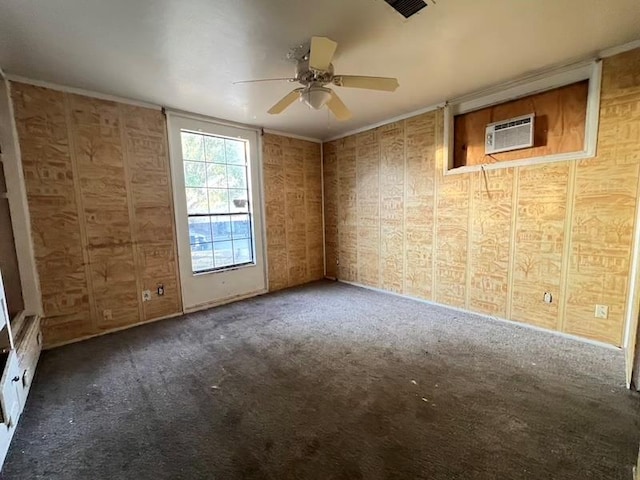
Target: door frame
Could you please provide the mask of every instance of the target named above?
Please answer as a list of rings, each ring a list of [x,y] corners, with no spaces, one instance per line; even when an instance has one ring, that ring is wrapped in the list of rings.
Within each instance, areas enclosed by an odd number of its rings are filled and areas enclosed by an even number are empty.
[[[264,197],[262,139],[262,130],[251,126],[223,121],[207,116],[165,109],[173,196],[176,231],[177,252],[178,256],[177,260],[183,304],[183,314],[201,310],[266,293],[268,289],[268,277],[266,223],[266,213]],[[259,221],[253,221],[254,227],[253,233],[256,265],[232,268],[218,272],[211,272],[193,275],[190,268],[191,262],[190,258],[184,258],[186,249],[184,243],[189,236],[184,227],[185,207],[178,203],[183,201],[185,194],[183,163],[181,144],[176,144],[175,132],[183,121],[199,122],[228,132],[232,129],[247,132],[248,136],[255,135],[255,153],[251,153],[251,183],[255,182],[255,188],[252,189],[253,217],[259,216]],[[207,276],[228,273],[235,275],[245,269],[262,267],[261,284],[247,290],[192,304],[190,303],[189,279],[184,276],[208,278]],[[235,135],[221,135],[233,138]]]

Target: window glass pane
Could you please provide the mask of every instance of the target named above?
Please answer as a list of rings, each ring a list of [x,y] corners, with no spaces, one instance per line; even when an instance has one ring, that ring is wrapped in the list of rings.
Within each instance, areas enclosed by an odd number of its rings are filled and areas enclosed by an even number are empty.
[[[252,261],[251,241],[248,238],[243,240],[233,240],[234,263],[236,264],[247,263]]]
[[[212,243],[202,243],[200,244],[192,245],[191,248],[192,268],[193,272],[200,272],[213,269],[214,267]]]
[[[203,243],[212,242],[211,227],[210,217],[191,217],[188,219],[189,227],[189,231],[190,243],[191,245]]]
[[[209,189],[209,205],[210,213],[229,213],[228,198],[228,190],[224,189]]]
[[[184,161],[185,185],[187,187],[206,187],[206,165],[200,162]]]
[[[248,144],[244,140],[230,139],[208,134],[191,132],[181,132],[185,178],[190,246],[194,273],[202,272],[249,263],[254,260],[249,202],[249,175],[246,156]]]
[[[231,222],[229,216],[217,216],[212,218],[213,241],[229,240],[232,238],[231,231]]]
[[[234,264],[233,255],[233,249],[231,241],[225,241],[221,242],[214,242],[214,263],[215,267],[220,267],[229,266]]]
[[[249,215],[234,215],[232,218],[232,233],[234,239],[246,238],[250,238],[250,232]]]
[[[247,189],[246,172],[246,167],[242,166],[229,165],[227,168],[228,182],[228,188]]]
[[[209,209],[207,193],[207,188],[186,188],[187,210],[187,214],[196,214],[209,213]]]
[[[229,189],[229,204],[230,212],[248,212],[248,197],[246,189],[242,190],[238,189]]]
[[[203,136],[199,134],[185,132],[181,132],[182,148],[183,160],[204,161],[204,155]]]
[[[208,162],[225,163],[225,146],[224,144],[225,140],[219,137],[205,136],[205,143],[206,161]]]
[[[226,165],[222,164],[206,164],[207,180],[207,186],[211,188],[227,188],[227,169]]]
[[[230,164],[234,164],[245,165],[245,142],[241,140],[237,140],[225,139],[226,163]]]

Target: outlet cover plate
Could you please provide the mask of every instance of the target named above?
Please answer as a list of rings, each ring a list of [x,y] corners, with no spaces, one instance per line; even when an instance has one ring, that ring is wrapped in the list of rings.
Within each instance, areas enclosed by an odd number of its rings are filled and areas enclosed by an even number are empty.
[[[145,290],[142,292],[142,296],[143,302],[151,301],[151,291],[149,290]]]
[[[596,318],[607,319],[608,317],[608,306],[606,305],[596,304],[595,309],[594,315]]]

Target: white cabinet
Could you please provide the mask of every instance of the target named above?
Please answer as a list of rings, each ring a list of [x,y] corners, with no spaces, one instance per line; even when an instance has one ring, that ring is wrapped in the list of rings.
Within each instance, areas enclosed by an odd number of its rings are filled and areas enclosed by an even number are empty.
[[[14,432],[20,416],[24,408],[34,375],[41,349],[41,338],[39,317],[33,316],[25,316],[23,312],[11,321],[8,317],[1,274],[0,276],[0,348],[2,352],[0,356],[0,367],[2,371],[0,378],[0,468],[4,461]]]

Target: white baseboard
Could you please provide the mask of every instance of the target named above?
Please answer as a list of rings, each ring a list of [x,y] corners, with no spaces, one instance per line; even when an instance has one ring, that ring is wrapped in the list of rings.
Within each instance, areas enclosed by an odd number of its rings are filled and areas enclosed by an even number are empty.
[[[553,334],[565,338],[578,341],[613,350],[620,351],[621,348],[610,344],[554,330],[547,329],[533,325],[486,314],[444,304],[433,301],[410,296],[373,287],[353,282],[338,279],[339,282],[366,289],[407,299],[464,313],[474,315],[492,320],[522,327],[534,330]]]

